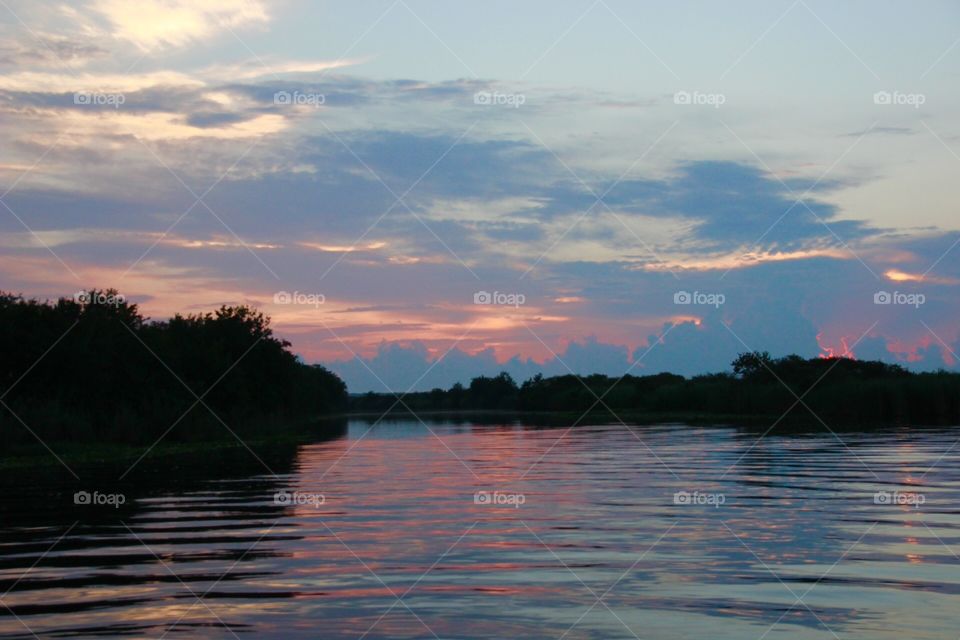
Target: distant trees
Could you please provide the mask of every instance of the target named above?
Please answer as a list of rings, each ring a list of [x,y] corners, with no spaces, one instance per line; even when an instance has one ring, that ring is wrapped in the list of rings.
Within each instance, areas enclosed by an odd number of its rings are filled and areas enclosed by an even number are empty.
[[[344,382],[322,367],[304,365],[289,350],[290,343],[274,338],[268,317],[246,306],[224,306],[212,313],[177,315],[167,321],[148,321],[114,290],[92,290],[77,299],[62,298],[54,302],[42,302],[0,292],[0,379],[9,409],[0,405],[0,425],[4,444],[33,438],[27,428],[43,439],[96,441],[151,442],[166,432],[169,439],[200,439],[227,433],[221,421],[234,431],[262,431],[281,422],[342,410],[347,405]]]
[[[479,409],[508,409],[515,408],[517,402],[518,388],[511,376],[507,372],[503,372],[492,378],[482,376],[473,379],[470,384],[468,392],[471,405]]]
[[[731,364],[731,372],[702,375],[689,379],[671,373],[615,378],[602,375],[544,377],[538,374],[518,387],[505,372],[495,377],[474,378],[467,389],[458,383],[448,391],[436,389],[428,393],[408,393],[396,410],[408,407],[415,411],[440,410],[511,410],[557,412],[619,412],[736,417],[768,417],[772,420],[789,415],[819,424],[819,419],[847,423],[960,424],[960,374],[945,372],[913,374],[898,365],[842,358],[806,359],[793,355],[775,359],[767,351],[740,354]],[[353,400],[352,409],[360,411],[387,411],[393,396],[370,394]]]

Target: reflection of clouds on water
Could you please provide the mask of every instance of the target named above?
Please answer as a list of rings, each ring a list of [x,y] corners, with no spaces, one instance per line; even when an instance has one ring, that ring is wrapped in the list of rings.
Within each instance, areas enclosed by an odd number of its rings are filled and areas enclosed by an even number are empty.
[[[207,468],[207,477],[191,479],[168,473],[159,484],[127,484],[128,503],[116,509],[76,513],[26,504],[8,512],[0,538],[0,591],[4,604],[40,635],[54,631],[86,637],[120,633],[160,636],[175,623],[178,632],[232,638],[231,630],[269,638],[315,637],[322,620],[324,637],[449,637],[561,637],[604,638],[628,634],[625,625],[642,637],[758,637],[773,625],[768,638],[830,638],[831,632],[892,639],[923,631],[936,636],[947,622],[937,612],[955,610],[960,587],[950,569],[956,561],[942,541],[954,545],[956,475],[945,462],[925,474],[951,442],[945,432],[857,434],[771,435],[757,441],[763,430],[666,425],[645,427],[544,425],[534,428],[490,415],[486,425],[464,419],[351,421],[344,437],[287,450],[264,460],[278,476],[274,477],[256,460]],[[922,492],[928,499],[920,508],[873,502],[877,490]],[[524,497],[523,505],[480,504],[474,496],[481,491]],[[0,637],[23,635],[24,627],[10,614],[0,616]],[[674,502],[674,494],[683,491],[725,500]],[[276,502],[275,495],[323,496],[325,500]],[[37,483],[36,495],[54,495],[57,485]],[[17,578],[53,544],[52,550],[18,583]],[[54,545],[76,518],[81,522]]]

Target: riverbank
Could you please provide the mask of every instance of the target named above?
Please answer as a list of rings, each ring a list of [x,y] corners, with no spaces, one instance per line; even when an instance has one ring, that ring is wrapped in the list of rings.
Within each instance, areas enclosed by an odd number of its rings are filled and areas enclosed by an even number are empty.
[[[432,421],[467,422],[479,424],[520,423],[536,426],[550,426],[563,427],[622,423],[628,426],[676,425],[732,427],[764,431],[770,429],[776,433],[791,432],[870,431],[882,430],[943,428],[951,425],[935,424],[917,424],[900,421],[824,421],[807,411],[795,412],[785,415],[716,413],[689,411],[663,411],[659,412],[626,410],[613,412],[604,409],[587,412],[567,411],[442,410],[411,411],[404,409],[395,409],[386,413],[358,411],[347,414],[350,418],[367,420],[371,422],[384,422],[419,418]]]
[[[49,450],[41,444],[19,446],[0,453],[0,474],[40,469],[62,470],[98,467],[126,468],[133,465],[173,472],[245,457],[255,461],[257,457],[269,456],[277,450],[339,437],[345,434],[348,420],[361,420],[371,425],[420,419],[430,423],[445,423],[487,425],[524,425],[542,428],[562,428],[616,424],[631,426],[682,425],[705,427],[735,428],[779,435],[830,432],[865,432],[940,429],[945,425],[928,425],[894,422],[822,421],[810,413],[783,415],[740,415],[727,413],[623,411],[596,410],[587,413],[571,411],[433,410],[411,412],[405,409],[396,409],[389,412],[351,412],[248,437],[235,438],[225,429],[221,438],[184,442],[160,442],[151,448],[148,444],[49,442]]]
[[[207,465],[217,465],[244,457],[256,462],[257,458],[271,457],[275,452],[308,443],[327,440],[343,436],[346,432],[346,419],[342,416],[328,417],[251,437],[234,437],[224,428],[222,438],[182,442],[158,442],[153,445],[104,442],[50,442],[16,446],[0,453],[0,475],[39,469],[54,471],[69,475],[71,470],[79,474],[81,469],[110,467],[123,471],[135,465],[154,470],[158,468],[170,473]]]

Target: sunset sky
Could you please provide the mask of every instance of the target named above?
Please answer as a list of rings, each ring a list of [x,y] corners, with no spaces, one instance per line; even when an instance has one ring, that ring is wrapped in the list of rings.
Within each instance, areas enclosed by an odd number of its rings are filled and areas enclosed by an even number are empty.
[[[585,1],[451,3],[404,0],[351,3],[214,0],[103,0],[65,3],[1,0],[0,7],[0,289],[33,297],[73,296],[79,289],[115,287],[152,319],[239,303],[261,307],[306,362],[325,362],[345,377],[352,391],[427,388],[506,368],[520,379],[535,373],[694,373],[725,369],[737,352],[756,349],[779,355],[847,355],[901,362],[917,369],[957,368],[960,339],[960,5],[952,1],[908,5],[877,2],[741,2],[733,18],[726,3]]]

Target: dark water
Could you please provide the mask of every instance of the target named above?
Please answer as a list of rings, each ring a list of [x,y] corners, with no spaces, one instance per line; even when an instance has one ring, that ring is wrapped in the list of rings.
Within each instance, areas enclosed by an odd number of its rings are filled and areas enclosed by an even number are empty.
[[[257,471],[218,473],[204,480],[181,481],[179,469],[169,467],[169,487],[108,483],[106,472],[63,483],[30,481],[5,490],[0,539],[0,637],[293,638],[957,638],[960,633],[960,487],[958,431],[824,434],[785,437],[725,428],[603,426],[547,429],[518,426],[430,424],[413,421],[376,425],[352,422],[345,437],[308,446],[256,465]],[[124,506],[73,505],[74,490],[124,491]]]

